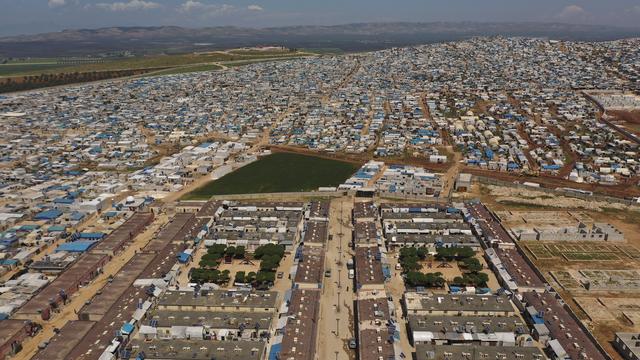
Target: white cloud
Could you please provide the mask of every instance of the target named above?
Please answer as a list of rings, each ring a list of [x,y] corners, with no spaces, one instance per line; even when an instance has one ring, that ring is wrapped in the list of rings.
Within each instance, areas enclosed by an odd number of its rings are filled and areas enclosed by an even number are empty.
[[[578,5],[574,4],[567,6],[563,8],[561,12],[557,14],[557,17],[561,19],[584,19],[588,14],[586,10],[582,7]]]
[[[67,3],[66,2],[65,0],[48,0],[48,5],[51,9],[52,8],[63,6]]]
[[[215,16],[231,12],[236,9],[233,5],[223,4],[211,4],[203,3],[199,1],[195,0],[189,0],[180,5],[179,11],[183,13],[197,13],[203,16]]]
[[[140,10],[146,10],[155,9],[161,7],[160,4],[152,1],[138,0],[131,0],[128,2],[100,3],[96,3],[96,7],[107,10],[117,12],[131,11]]]
[[[248,10],[253,11],[262,11],[265,9],[261,6],[256,4],[252,4],[247,7]]]

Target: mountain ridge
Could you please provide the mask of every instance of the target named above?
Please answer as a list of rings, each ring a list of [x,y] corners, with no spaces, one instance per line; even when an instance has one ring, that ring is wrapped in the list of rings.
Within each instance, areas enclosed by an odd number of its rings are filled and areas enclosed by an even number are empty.
[[[369,50],[394,46],[403,46],[424,43],[458,40],[475,36],[519,36],[546,37],[562,40],[601,41],[640,36],[640,28],[554,23],[520,22],[372,22],[335,25],[308,25],[256,28],[229,26],[215,26],[195,28],[176,26],[150,26],[108,27],[93,29],[67,29],[62,31],[28,35],[19,35],[0,37],[0,56],[35,56],[40,45],[44,51],[57,56],[87,54],[99,52],[124,50],[140,52],[187,51],[273,44],[295,47],[338,48],[346,51],[359,50]]]

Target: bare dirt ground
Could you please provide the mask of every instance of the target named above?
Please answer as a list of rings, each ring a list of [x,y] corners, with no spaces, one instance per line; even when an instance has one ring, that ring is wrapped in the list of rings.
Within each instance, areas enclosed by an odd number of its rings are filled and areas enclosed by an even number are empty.
[[[640,135],[640,110],[627,111],[615,110],[610,110],[606,113],[611,116],[622,126],[627,129],[631,132],[637,134],[635,135]]]
[[[610,210],[640,210],[640,208],[633,208],[623,204],[600,201],[586,200],[570,197],[560,196],[535,190],[535,187],[530,190],[505,187],[490,185],[474,185],[469,193],[481,197],[492,205],[492,209],[499,210],[503,207],[507,208],[511,205],[518,205],[525,208],[559,208],[591,210],[597,211]]]
[[[546,193],[507,188],[479,185],[474,185],[470,193],[484,202],[493,210],[518,210],[555,211],[562,210],[583,212],[597,222],[606,222],[612,224],[624,233],[626,241],[624,244],[606,243],[610,245],[630,245],[640,249],[640,210],[629,206],[600,202],[587,201],[565,197],[550,196]],[[616,360],[621,358],[611,344],[615,333],[619,331],[640,331],[640,326],[633,326],[628,320],[623,317],[621,310],[607,307],[619,300],[637,297],[637,294],[619,293],[598,293],[592,295],[583,291],[578,295],[582,298],[591,296],[601,298],[614,320],[605,320],[607,314],[601,314],[603,319],[594,321],[582,310],[574,300],[575,294],[555,286],[565,300],[573,310],[585,323],[608,353]],[[640,261],[625,258],[621,260],[609,261],[567,261],[561,258],[555,258],[547,260],[535,260],[530,253],[526,252],[529,257],[551,283],[555,283],[549,275],[549,271],[568,270],[601,269],[640,269]],[[535,240],[535,244],[542,243]]]

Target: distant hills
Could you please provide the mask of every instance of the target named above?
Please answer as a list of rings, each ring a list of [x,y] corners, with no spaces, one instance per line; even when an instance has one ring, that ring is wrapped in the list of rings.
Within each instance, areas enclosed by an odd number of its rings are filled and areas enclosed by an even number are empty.
[[[371,50],[399,46],[458,40],[476,36],[516,36],[543,37],[562,40],[601,41],[640,36],[640,28],[630,28],[552,23],[486,23],[464,22],[433,22],[429,23],[360,23],[331,26],[301,26],[275,27],[258,29],[226,26],[222,27],[188,28],[173,26],[145,27],[112,27],[108,28],[68,30],[41,34],[0,37],[0,57],[33,57],[74,56],[126,51],[138,53],[180,52],[199,50],[210,50],[249,46],[277,44],[293,48],[326,48],[350,51]]]

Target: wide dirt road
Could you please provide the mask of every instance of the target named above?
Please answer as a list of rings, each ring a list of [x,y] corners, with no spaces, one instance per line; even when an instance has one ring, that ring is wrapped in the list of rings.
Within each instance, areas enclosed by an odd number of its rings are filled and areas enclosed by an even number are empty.
[[[350,217],[353,206],[353,199],[349,197],[344,197],[332,200],[330,211],[329,235],[333,238],[326,245],[325,269],[331,269],[331,277],[325,277],[323,287],[321,299],[317,348],[316,359],[321,360],[346,360],[355,359],[355,351],[348,348],[349,339],[354,338],[354,311],[353,307],[354,297],[353,280],[348,278],[347,261],[352,255],[349,246],[351,239]]]

